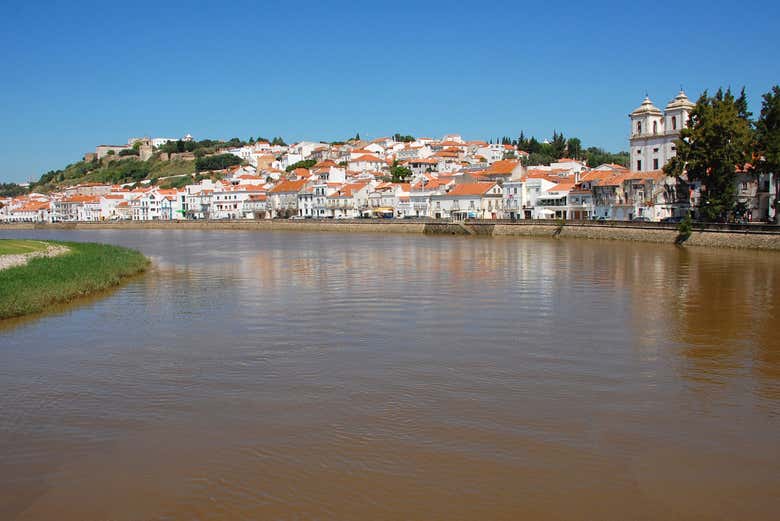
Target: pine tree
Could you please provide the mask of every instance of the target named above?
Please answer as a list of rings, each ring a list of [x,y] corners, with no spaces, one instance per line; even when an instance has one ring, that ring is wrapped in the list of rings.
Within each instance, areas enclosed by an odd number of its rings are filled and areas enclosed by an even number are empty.
[[[566,140],[563,133],[558,134],[555,130],[553,136],[551,143],[551,148],[552,154],[554,159],[558,159],[563,158],[565,153],[566,147]]]

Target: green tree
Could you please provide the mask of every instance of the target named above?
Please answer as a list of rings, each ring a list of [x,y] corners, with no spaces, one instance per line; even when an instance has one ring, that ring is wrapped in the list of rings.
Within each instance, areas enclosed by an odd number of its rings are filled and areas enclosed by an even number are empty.
[[[556,130],[554,132],[552,140],[549,144],[551,145],[551,154],[556,160],[564,157],[566,149],[566,140],[563,133],[558,134]]]
[[[679,178],[685,176],[690,183],[700,182],[702,186],[702,196],[699,209],[700,217],[709,221],[726,221],[734,214],[736,203],[736,181],[737,171],[742,170],[749,160],[753,135],[744,88],[737,99],[728,88],[724,93],[721,88],[712,98],[705,90],[691,112],[686,128],[682,128],[680,139],[676,140],[677,153],[664,168],[665,173]]]
[[[767,173],[780,174],[780,86],[774,86],[771,91],[763,95],[763,101],[760,116],[756,123],[755,144],[755,153],[756,157],[755,164],[756,170],[761,173]]]
[[[241,163],[241,159],[235,155],[227,153],[228,154],[221,154],[217,155],[200,157],[195,160],[195,168],[197,172],[212,170],[221,170]]]
[[[393,164],[390,170],[391,177],[392,183],[401,183],[405,181],[412,176],[412,172],[409,168],[405,167],[399,165],[397,159]]]
[[[14,197],[26,194],[28,189],[15,183],[0,183],[0,197]]]
[[[771,91],[763,95],[762,109],[756,125],[755,142],[755,159],[754,164],[756,172],[760,174],[773,175],[776,183],[780,182],[780,86],[774,86]],[[780,209],[780,201],[775,201],[776,211]]]
[[[286,172],[291,172],[298,168],[302,168],[309,169],[313,167],[317,162],[317,161],[313,159],[308,159],[310,160],[305,160],[299,161],[285,168]]]
[[[567,147],[569,158],[580,159],[582,154],[582,150],[581,139],[574,137],[568,139],[567,143]]]
[[[616,164],[627,167],[630,157],[628,152],[623,151],[616,153],[611,153],[597,147],[590,147],[585,150],[584,157],[588,166],[594,168],[602,164]]]

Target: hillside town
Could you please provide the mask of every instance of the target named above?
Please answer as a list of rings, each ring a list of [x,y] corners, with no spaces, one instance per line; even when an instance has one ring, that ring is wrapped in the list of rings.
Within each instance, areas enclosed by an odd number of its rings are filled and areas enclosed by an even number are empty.
[[[209,219],[343,219],[372,218],[401,219],[508,219],[512,220],[543,219],[676,222],[698,206],[701,184],[665,174],[662,168],[675,154],[675,145],[694,105],[682,91],[660,111],[648,97],[630,115],[629,166],[608,163],[589,167],[583,160],[564,157],[548,164],[529,165],[529,154],[512,144],[465,140],[461,135],[451,134],[436,138],[386,137],[332,144],[304,141],[288,145],[259,140],[250,144],[218,151],[240,158],[240,164],[208,172],[209,176],[193,180],[168,189],[157,180],[120,184],[82,183],[47,193],[34,193],[0,199],[0,222],[40,223]],[[769,175],[756,175],[747,170],[738,174],[736,192],[746,222],[774,222],[779,183]],[[88,161],[122,160],[125,151],[136,150],[141,161],[149,159],[167,143],[180,140],[165,138],[133,138],[123,145],[101,145],[84,157]],[[193,153],[163,154],[166,160],[195,160]],[[179,141],[193,141],[189,134]]]

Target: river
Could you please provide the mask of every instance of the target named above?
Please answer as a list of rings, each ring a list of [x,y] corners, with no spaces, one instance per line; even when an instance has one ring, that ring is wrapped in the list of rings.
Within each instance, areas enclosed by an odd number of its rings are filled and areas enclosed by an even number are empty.
[[[626,242],[337,233],[122,230],[118,231],[0,231],[0,238],[26,237],[114,243],[140,249],[154,261],[150,271],[113,291],[37,316],[0,323],[0,520],[30,520],[439,519],[632,520],[777,519],[780,508],[780,254],[770,252],[711,250]]]

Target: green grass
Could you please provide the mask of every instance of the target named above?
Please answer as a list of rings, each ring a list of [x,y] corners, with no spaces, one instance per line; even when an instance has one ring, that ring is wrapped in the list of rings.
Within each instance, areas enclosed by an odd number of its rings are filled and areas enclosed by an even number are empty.
[[[0,270],[0,319],[9,318],[42,311],[48,306],[67,301],[118,285],[122,280],[145,270],[150,261],[140,253],[129,249],[115,246],[92,243],[78,243],[45,241],[50,244],[59,244],[69,248],[70,252],[61,256],[31,259],[26,265]]]
[[[44,241],[30,240],[2,239],[4,240],[0,240],[0,255],[17,254],[25,254],[45,250],[48,246]]]

